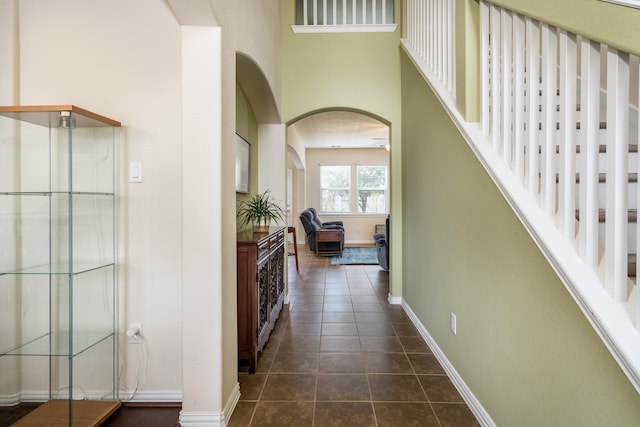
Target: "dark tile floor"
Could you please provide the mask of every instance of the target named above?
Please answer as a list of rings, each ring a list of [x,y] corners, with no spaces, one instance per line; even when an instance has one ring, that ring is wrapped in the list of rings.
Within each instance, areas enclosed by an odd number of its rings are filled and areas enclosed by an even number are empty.
[[[316,257],[305,247],[299,246],[300,272],[296,273],[294,257],[289,257],[289,286],[290,304],[286,305],[259,360],[256,374],[239,373],[241,397],[230,421],[230,426],[315,426],[443,426],[475,426],[479,424],[402,308],[388,303],[388,273],[381,270],[379,266],[331,266],[329,257]]]

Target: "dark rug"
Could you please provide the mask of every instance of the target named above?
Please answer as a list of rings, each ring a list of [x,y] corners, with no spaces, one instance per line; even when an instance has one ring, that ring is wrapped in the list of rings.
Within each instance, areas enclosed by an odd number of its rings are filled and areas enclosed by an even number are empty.
[[[377,256],[377,249],[374,247],[348,247],[344,248],[342,258],[338,255],[331,255],[331,265],[368,265],[372,264],[375,265],[379,264]]]

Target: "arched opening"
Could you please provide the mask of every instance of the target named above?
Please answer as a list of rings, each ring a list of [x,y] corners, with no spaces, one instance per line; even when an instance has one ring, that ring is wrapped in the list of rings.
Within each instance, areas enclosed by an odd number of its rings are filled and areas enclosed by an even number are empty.
[[[377,226],[384,223],[390,209],[391,192],[390,179],[390,127],[389,122],[368,112],[342,108],[316,110],[300,116],[288,123],[287,134],[287,168],[292,171],[286,175],[293,181],[287,184],[291,191],[290,205],[291,211],[290,224],[297,226],[299,236],[305,236],[297,216],[308,207],[313,207],[328,219],[337,219],[345,222],[345,244],[354,246],[374,244],[373,236]],[[331,165],[339,166],[343,170],[348,170],[348,188],[343,188],[339,194],[323,187],[321,175],[326,175]],[[372,184],[370,180],[381,174],[375,171],[384,171],[383,183],[385,189],[377,188],[374,192],[367,185],[381,186],[381,179]],[[340,198],[341,207],[329,202],[329,198]]]

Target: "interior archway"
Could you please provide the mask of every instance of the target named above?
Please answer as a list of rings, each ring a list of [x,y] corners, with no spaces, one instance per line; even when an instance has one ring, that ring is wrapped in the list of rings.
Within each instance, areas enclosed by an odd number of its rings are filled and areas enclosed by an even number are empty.
[[[289,122],[287,130],[287,168],[292,171],[287,175],[294,181],[288,185],[294,195],[291,199],[292,223],[298,227],[298,235],[304,235],[296,214],[310,206],[319,207],[317,189],[318,154],[313,154],[311,163],[307,164],[307,155],[323,149],[321,162],[349,162],[354,165],[372,160],[370,154],[359,157],[353,150],[367,150],[385,154],[382,161],[379,154],[375,158],[374,163],[386,163],[390,177],[390,125],[388,121],[371,113],[345,108],[334,108],[314,111],[299,116]],[[371,244],[374,226],[373,221],[352,210],[347,220],[352,224],[351,244]],[[386,197],[390,201],[390,185]],[[387,204],[386,214],[391,207]]]

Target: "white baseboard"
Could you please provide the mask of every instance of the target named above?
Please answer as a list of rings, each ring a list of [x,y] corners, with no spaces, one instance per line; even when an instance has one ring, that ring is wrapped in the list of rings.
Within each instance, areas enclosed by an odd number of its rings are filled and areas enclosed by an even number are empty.
[[[399,305],[403,303],[402,297],[393,297],[389,292],[388,296],[388,300],[389,304],[395,305]]]
[[[182,402],[182,390],[155,391],[139,391],[134,393],[133,391],[126,391],[120,390],[120,400],[124,402],[145,403],[171,403]]]
[[[11,394],[6,394],[0,395],[0,406],[13,406],[18,404],[22,402],[46,402],[49,398],[49,392],[38,392],[30,391],[28,392],[23,392]]]
[[[240,390],[239,383],[236,383],[233,390],[222,411],[223,412],[187,412],[183,410],[180,412],[179,422],[182,427],[187,427],[191,426],[198,427],[226,427],[228,424],[232,414],[240,398]]]
[[[407,303],[402,299],[401,305],[423,338],[429,346],[458,391],[461,395],[481,425],[485,427],[496,427],[495,423],[491,418],[489,414],[474,395],[434,340]]]
[[[9,395],[0,395],[0,406],[11,406],[26,402],[46,402],[51,398],[48,390],[25,390],[21,392]],[[113,394],[100,391],[82,390],[78,388],[74,388],[72,396],[74,400],[109,401],[113,401]],[[132,401],[149,402],[181,402],[181,391],[176,392],[163,392],[159,394],[154,394],[140,401],[140,394],[136,394],[137,399]],[[68,388],[57,392],[53,392],[52,399],[69,399]],[[123,401],[127,400],[126,392],[120,391],[120,395],[117,398]]]

